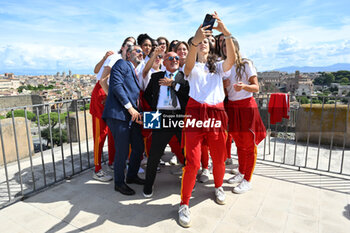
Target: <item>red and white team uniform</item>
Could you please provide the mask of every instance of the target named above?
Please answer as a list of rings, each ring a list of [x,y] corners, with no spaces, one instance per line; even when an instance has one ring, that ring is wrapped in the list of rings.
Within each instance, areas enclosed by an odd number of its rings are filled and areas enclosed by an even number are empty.
[[[215,188],[221,187],[223,183],[223,179],[225,171],[227,128],[227,115],[225,111],[223,101],[225,97],[222,78],[229,75],[231,71],[224,72],[222,66],[223,62],[216,62],[216,73],[210,73],[205,63],[200,63],[196,62],[191,72],[185,79],[189,81],[190,90],[189,94],[190,98],[186,108],[186,116],[185,127],[183,131],[184,145],[186,164],[183,170],[181,193],[181,205],[188,205],[196,179],[197,171],[200,169],[202,144],[205,139],[209,148],[213,163],[213,172]],[[187,121],[193,121],[193,119],[204,122],[210,120],[210,127],[188,126]],[[221,122],[214,128],[212,122]]]
[[[236,73],[236,65],[232,66],[231,73],[228,77],[230,81],[230,85],[227,89],[229,102],[228,103],[227,111],[229,120],[229,133],[235,142],[237,148],[237,152],[239,165],[239,172],[244,175],[244,179],[249,182],[251,179],[252,174],[254,170],[257,156],[257,145],[266,137],[266,130],[259,113],[257,105],[252,93],[244,90],[238,91],[240,92],[235,91],[233,85],[239,82],[249,85],[249,78],[257,75],[255,68],[249,60],[246,60],[245,66],[242,72],[242,80],[237,80]]]
[[[121,56],[118,54],[113,54],[108,57],[105,61],[101,68],[96,77],[97,82],[93,90],[91,95],[90,110],[90,114],[92,115],[93,125],[94,152],[94,158],[95,172],[97,173],[101,168],[101,161],[104,143],[107,135],[108,135],[108,145],[109,165],[112,165],[114,161],[115,151],[113,136],[104,120],[102,118],[104,107],[104,102],[107,97],[99,82],[101,78],[103,71],[106,66],[112,67],[117,60],[121,59]]]

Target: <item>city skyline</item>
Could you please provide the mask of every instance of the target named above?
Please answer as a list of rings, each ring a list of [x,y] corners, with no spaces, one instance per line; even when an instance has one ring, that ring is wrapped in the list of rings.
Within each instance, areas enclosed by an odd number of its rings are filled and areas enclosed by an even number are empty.
[[[0,40],[0,73],[15,70],[57,71],[61,72],[70,70],[74,72],[87,71],[93,72],[93,67],[102,57],[108,49],[117,52],[124,38],[130,35],[136,37],[141,33],[147,32],[151,37],[165,36],[170,40],[176,39],[185,40],[192,36],[203,20],[205,14],[216,10],[234,36],[239,40],[243,54],[253,60],[258,70],[262,71],[291,66],[327,66],[337,63],[350,63],[350,17],[348,13],[350,9],[346,1],[338,1],[328,2],[311,0],[288,3],[271,0],[262,2],[256,1],[222,1],[218,2],[202,1],[169,1],[165,4],[159,1],[150,1],[146,4],[139,0],[125,2],[105,1],[22,1],[10,2],[0,1],[0,18],[2,22],[0,28],[3,34]]]

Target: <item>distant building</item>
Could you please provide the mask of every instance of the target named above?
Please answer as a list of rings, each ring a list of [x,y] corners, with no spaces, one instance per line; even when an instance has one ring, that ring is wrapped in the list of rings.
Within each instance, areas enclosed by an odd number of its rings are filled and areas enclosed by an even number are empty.
[[[298,70],[293,74],[289,74],[285,72],[271,71],[269,72],[259,72],[258,77],[260,88],[260,93],[272,93],[277,92],[290,93],[298,95],[302,95],[302,93],[310,95],[313,93],[313,80],[317,75],[307,73],[301,74]]]
[[[10,80],[6,79],[1,79],[0,82],[0,89],[7,90],[12,88],[12,82]]]
[[[5,75],[4,73],[5,77],[10,78],[14,78],[14,74],[12,73],[5,73]]]
[[[335,86],[338,90],[337,96],[346,96],[350,91],[350,85],[341,85],[338,83],[331,83],[331,87],[334,88]]]

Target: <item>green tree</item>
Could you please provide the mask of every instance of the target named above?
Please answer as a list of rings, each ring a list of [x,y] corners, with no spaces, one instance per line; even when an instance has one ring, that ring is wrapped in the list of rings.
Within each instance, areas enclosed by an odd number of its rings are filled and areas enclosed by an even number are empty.
[[[24,88],[25,90],[26,88],[26,86],[22,86],[24,85],[20,86],[17,88],[17,91],[20,93],[22,93]]]
[[[53,129],[52,130],[52,139],[53,143],[52,147],[54,147],[54,145],[60,146],[61,145],[60,138],[59,128],[55,128]],[[47,146],[50,142],[50,130],[51,129],[47,128],[41,131],[41,135],[43,138],[47,140]],[[61,129],[62,133],[62,143],[67,142],[67,131],[63,129]]]
[[[335,81],[339,83],[340,83],[342,78],[344,78],[344,77],[349,79],[350,81],[350,71],[346,71],[345,70],[341,71],[333,72],[333,74],[335,77]]]
[[[40,126],[45,126],[49,125],[49,119],[48,114],[43,114],[39,116]],[[51,114],[50,112],[51,127],[52,129],[57,125],[58,121],[58,113],[54,112],[52,112]],[[63,123],[66,115],[66,113],[61,113],[60,116],[61,123]]]
[[[314,85],[324,85],[324,80],[322,76],[315,78],[313,82]]]
[[[330,90],[326,90],[323,92],[324,96],[327,96],[332,93],[331,92]]]
[[[22,109],[17,109],[19,110],[14,110],[14,117],[25,117],[25,111]],[[31,111],[27,111],[27,119],[31,120],[32,121],[36,119],[36,115],[32,112]],[[12,116],[12,112],[10,111],[6,114],[6,118],[11,118]]]
[[[37,89],[42,90],[46,89],[45,88],[45,86],[41,84],[39,84],[37,88]]]
[[[315,104],[322,104],[322,100],[319,100],[317,97],[316,99],[312,99],[312,103]]]
[[[52,147],[55,145],[60,145],[60,141],[59,128],[53,128],[59,123],[58,118],[58,113],[54,112],[50,113],[50,120],[52,133],[52,137],[53,143]],[[49,121],[48,114],[43,114],[39,116],[39,121],[41,126],[47,126],[49,125]],[[50,142],[50,138],[49,127],[47,127],[47,128],[41,131],[41,135],[47,142],[47,146]],[[63,129],[62,130],[62,142],[67,142],[67,131]],[[61,123],[63,123],[67,114],[68,113],[61,113],[60,115],[60,119]]]
[[[306,104],[310,103],[309,99],[307,97],[303,96],[299,97],[297,97],[299,103],[302,104]]]
[[[342,85],[346,85],[349,84],[349,79],[345,77],[343,77],[340,81],[340,82]]]
[[[337,92],[338,91],[338,87],[336,86],[332,86],[334,87],[330,87],[329,90],[329,91],[333,93],[333,92]]]
[[[82,112],[85,108],[85,110],[89,110],[90,108],[90,103],[86,104],[85,105],[85,106],[80,107],[80,109]]]
[[[25,89],[30,90],[35,90],[35,87],[30,85],[27,85],[27,88]]]
[[[335,76],[331,73],[325,73],[324,76],[324,84],[328,86],[330,86],[330,84],[335,82]]]
[[[0,114],[0,119],[5,119],[5,117],[1,115]]]

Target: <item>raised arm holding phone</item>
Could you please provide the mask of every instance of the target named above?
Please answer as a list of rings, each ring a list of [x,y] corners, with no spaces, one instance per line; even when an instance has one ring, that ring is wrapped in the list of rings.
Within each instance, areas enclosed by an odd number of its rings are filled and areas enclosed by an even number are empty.
[[[210,22],[206,27],[202,25],[198,28],[190,45],[189,53],[186,60],[184,71],[186,80],[188,80],[190,88],[189,99],[186,109],[186,115],[191,116],[188,120],[205,121],[209,119],[213,119],[221,124],[216,128],[200,128],[190,127],[184,128],[184,134],[185,152],[187,161],[184,169],[181,190],[181,201],[179,211],[179,223],[184,227],[189,227],[191,222],[189,207],[189,202],[194,185],[195,185],[197,172],[200,168],[201,148],[203,141],[207,141],[213,162],[213,172],[215,187],[215,199],[218,204],[225,204],[225,194],[222,187],[225,170],[226,148],[226,132],[228,119],[224,107],[223,103],[225,96],[223,84],[223,77],[228,76],[235,61],[234,47],[230,33],[215,11],[211,18],[217,21],[217,27],[212,27],[213,21],[207,15],[205,20]],[[224,34],[227,44],[227,58],[223,61],[217,62],[217,56],[213,54],[213,48],[209,42],[208,37],[212,34],[211,27],[216,30]]]

